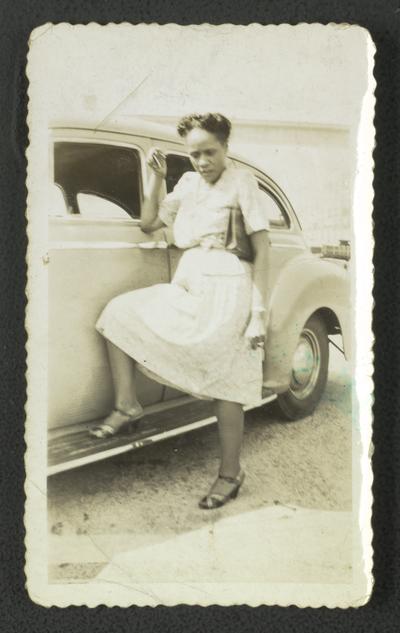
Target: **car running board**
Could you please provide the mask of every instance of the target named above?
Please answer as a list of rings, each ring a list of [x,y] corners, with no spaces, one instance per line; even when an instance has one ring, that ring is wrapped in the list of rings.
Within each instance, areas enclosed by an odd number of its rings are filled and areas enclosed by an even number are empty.
[[[99,424],[99,420],[80,424],[74,432],[56,436],[49,439],[47,476],[49,476],[130,451],[215,423],[217,419],[214,413],[214,401],[201,401],[197,400],[155,412],[147,413],[145,408],[145,415],[134,432],[128,433],[121,433],[109,438],[101,439],[92,438],[89,434],[89,430]],[[256,408],[274,400],[277,396],[273,394],[262,399],[255,407],[249,406],[244,407],[245,411]]]

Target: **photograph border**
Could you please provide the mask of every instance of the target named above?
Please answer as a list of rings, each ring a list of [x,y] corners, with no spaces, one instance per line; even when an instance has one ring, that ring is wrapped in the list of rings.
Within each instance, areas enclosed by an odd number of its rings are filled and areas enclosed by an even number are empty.
[[[346,27],[364,35],[367,82],[367,90],[363,97],[357,134],[357,150],[352,212],[353,238],[349,270],[352,282],[353,322],[353,348],[351,364],[353,371],[352,439],[353,541],[353,583],[346,585],[317,583],[269,582],[238,583],[192,582],[189,586],[182,582],[159,583],[155,582],[134,583],[128,588],[90,583],[51,584],[42,561],[47,559],[46,482],[46,429],[44,424],[38,433],[37,420],[47,420],[48,384],[48,365],[41,351],[48,341],[48,320],[43,317],[43,306],[48,306],[48,238],[44,219],[34,211],[46,207],[47,147],[48,122],[46,109],[41,107],[40,93],[41,71],[40,59],[35,52],[35,43],[40,37],[40,48],[50,28],[61,38],[75,28],[84,38],[84,29],[91,29],[100,41],[104,30],[120,32],[130,29],[133,38],[136,27],[125,24],[101,26],[97,24],[71,26],[65,23],[55,25],[45,24],[31,33],[27,72],[30,82],[28,119],[30,143],[26,153],[28,161],[28,276],[27,293],[28,299],[26,327],[28,333],[27,350],[27,381],[28,387],[26,441],[27,495],[25,520],[27,555],[26,571],[29,593],[32,599],[48,607],[88,604],[91,608],[104,603],[109,606],[149,606],[186,604],[208,606],[210,602],[225,606],[242,603],[250,606],[271,605],[307,607],[337,607],[360,606],[366,602],[372,590],[372,533],[371,529],[372,481],[370,458],[372,427],[372,354],[373,338],[371,329],[373,274],[372,268],[373,238],[372,234],[373,168],[375,85],[373,70],[375,48],[368,32],[357,26]],[[301,31],[311,31],[320,26],[302,24],[281,32],[288,39]],[[236,30],[246,30],[248,34],[261,28],[267,33],[283,27],[274,25],[262,26],[232,26]],[[232,25],[197,25],[209,33],[220,28],[225,30]],[[324,28],[331,30],[342,27],[332,24]],[[152,25],[152,29],[166,29],[170,27]]]
[[[0,233],[2,264],[0,271],[5,291],[3,306],[5,318],[1,338],[7,381],[1,396],[6,423],[2,429],[2,464],[4,475],[2,491],[3,555],[2,616],[9,630],[20,630],[28,620],[33,631],[51,626],[59,631],[87,630],[87,623],[105,631],[117,626],[121,630],[132,630],[132,626],[149,631],[173,624],[177,630],[197,630],[199,623],[211,631],[263,630],[268,624],[283,632],[291,630],[294,622],[298,631],[341,630],[395,631],[399,620],[399,604],[395,593],[400,581],[398,548],[399,518],[395,511],[399,501],[399,432],[395,425],[399,404],[397,347],[394,337],[398,320],[398,186],[396,177],[399,161],[398,120],[399,98],[394,89],[394,78],[399,72],[399,15],[395,2],[384,0],[378,8],[375,2],[350,2],[343,6],[326,0],[288,5],[258,2],[246,6],[222,2],[202,9],[196,3],[188,3],[184,10],[174,2],[162,7],[120,2],[118,7],[70,7],[61,9],[48,0],[28,9],[5,0],[1,8],[5,17],[0,27],[5,35],[0,44],[4,60],[1,98],[5,106],[0,112],[2,129],[7,130],[0,152],[5,166],[1,196],[5,211],[1,216],[4,227]],[[375,287],[374,291],[375,375],[373,486],[374,570],[375,584],[371,600],[363,609],[337,610],[300,610],[295,607],[228,608],[210,607],[206,609],[181,606],[170,609],[105,609],[100,607],[89,612],[84,608],[44,609],[30,602],[25,590],[23,529],[24,477],[23,407],[25,396],[25,358],[24,341],[25,273],[24,254],[27,242],[24,223],[25,169],[24,149],[28,143],[26,126],[27,82],[24,72],[28,36],[33,28],[48,21],[101,22],[117,21],[198,23],[207,20],[218,23],[227,19],[244,25],[254,21],[263,23],[334,22],[358,23],[369,29],[377,47],[375,74],[377,85],[375,172],[374,183]]]

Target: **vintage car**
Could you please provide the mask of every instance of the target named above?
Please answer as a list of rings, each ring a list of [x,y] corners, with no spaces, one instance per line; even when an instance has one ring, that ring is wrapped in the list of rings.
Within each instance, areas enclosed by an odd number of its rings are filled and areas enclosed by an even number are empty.
[[[140,230],[140,213],[149,175],[146,156],[153,145],[159,147],[167,156],[168,173],[165,186],[169,193],[184,172],[193,168],[182,143],[173,129],[143,120],[114,119],[113,123],[92,127],[87,124],[56,124],[51,130],[50,156],[52,180],[49,189],[49,245],[47,258],[49,274],[49,383],[48,432],[49,442],[48,473],[53,474],[156,442],[215,422],[212,401],[201,400],[155,382],[138,371],[138,395],[146,414],[137,431],[102,440],[90,438],[88,429],[108,413],[112,405],[113,391],[104,341],[94,328],[98,315],[111,298],[125,291],[171,280],[181,253],[176,247],[167,246],[163,229],[149,235]],[[294,419],[311,414],[321,398],[327,379],[329,352],[329,335],[341,333],[345,355],[349,354],[351,335],[349,324],[350,294],[346,262],[313,253],[306,245],[298,218],[284,193],[268,175],[239,156],[229,155],[233,166],[248,169],[255,175],[269,215],[271,250],[269,279],[271,294],[270,316],[266,340],[262,399],[255,407],[275,400],[284,417]]]

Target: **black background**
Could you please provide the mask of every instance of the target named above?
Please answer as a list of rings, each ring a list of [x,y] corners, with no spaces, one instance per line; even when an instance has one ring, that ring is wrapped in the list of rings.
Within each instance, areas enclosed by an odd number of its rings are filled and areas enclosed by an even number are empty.
[[[1,334],[0,345],[1,475],[0,630],[5,632],[32,633],[156,631],[196,631],[307,632],[392,632],[400,627],[399,503],[399,318],[399,196],[399,46],[400,0],[349,1],[341,0],[300,1],[186,2],[177,0],[165,2],[110,0],[30,1],[0,0],[0,271],[1,283],[0,316]],[[127,21],[133,23],[147,22],[197,24],[204,22],[246,24],[253,22],[268,24],[308,22],[343,22],[359,24],[369,29],[377,47],[375,74],[377,81],[374,220],[375,224],[375,304],[374,317],[375,349],[374,498],[373,518],[375,587],[371,601],[360,609],[299,609],[295,607],[209,607],[105,608],[70,607],[66,609],[44,608],[31,602],[25,590],[23,506],[24,502],[24,466],[25,340],[24,322],[26,269],[25,202],[25,150],[27,143],[26,111],[27,107],[25,68],[28,38],[32,29],[46,22],[88,23],[93,21],[100,23]]]

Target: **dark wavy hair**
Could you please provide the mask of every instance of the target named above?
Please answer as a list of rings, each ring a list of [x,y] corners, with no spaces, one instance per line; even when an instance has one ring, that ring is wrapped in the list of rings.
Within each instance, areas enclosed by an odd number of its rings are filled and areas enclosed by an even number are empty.
[[[177,126],[177,132],[181,137],[185,138],[190,131],[195,128],[199,128],[215,135],[222,144],[227,143],[229,139],[231,130],[231,122],[226,117],[219,113],[210,113],[202,114],[194,113],[189,115],[182,117]]]

